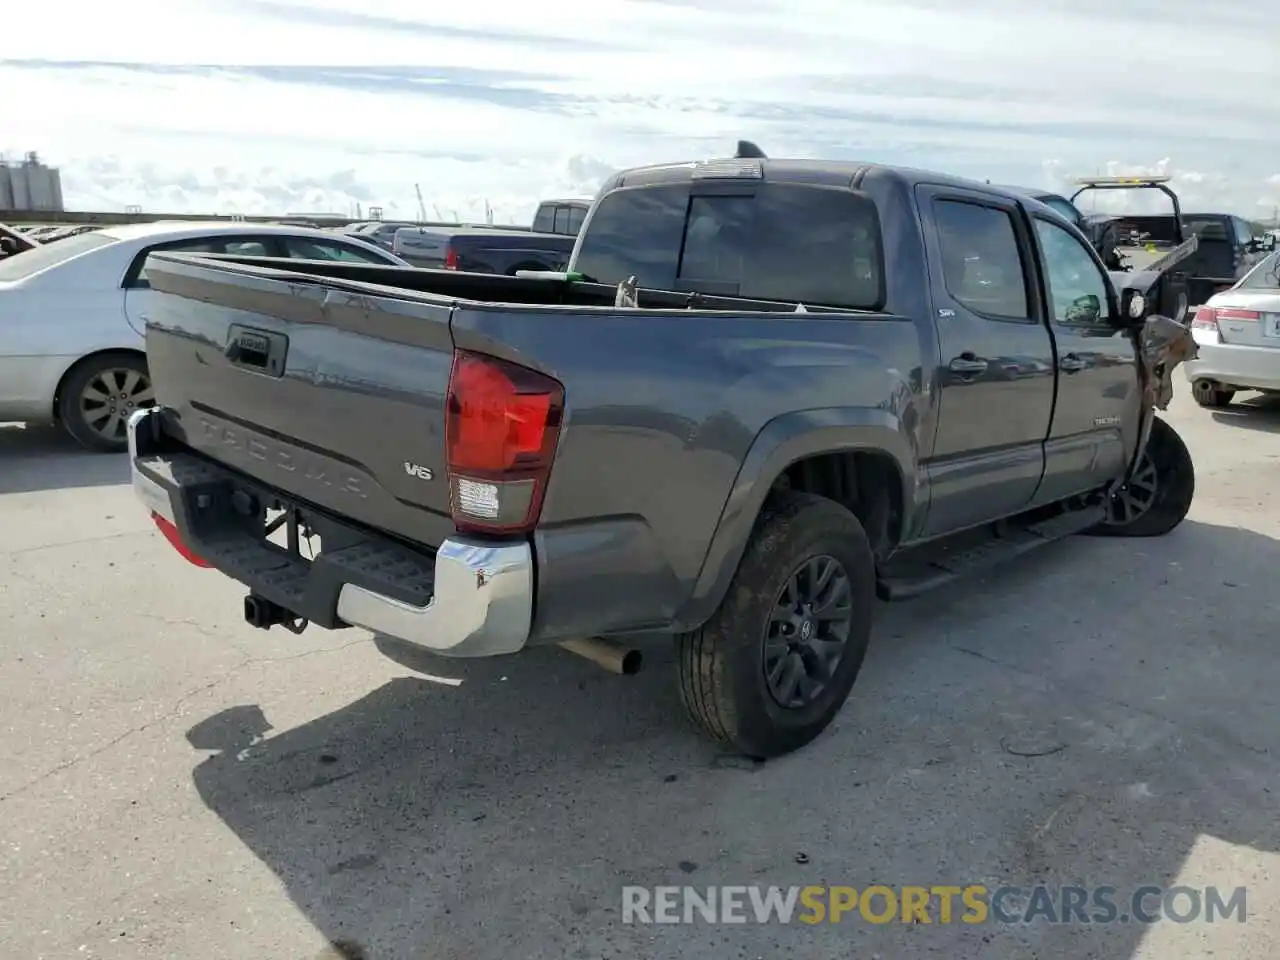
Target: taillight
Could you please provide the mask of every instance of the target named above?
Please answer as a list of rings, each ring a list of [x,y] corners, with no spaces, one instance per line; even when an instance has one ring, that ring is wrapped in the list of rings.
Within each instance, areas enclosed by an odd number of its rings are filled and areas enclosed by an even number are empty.
[[[456,250],[450,246],[446,250],[446,254],[444,264],[444,269],[454,270],[458,270],[458,256]]]
[[[1197,310],[1192,325],[1193,329],[1211,330],[1217,333],[1220,338],[1225,341],[1225,334],[1221,326],[1221,322],[1227,320],[1250,321],[1258,321],[1261,314],[1257,311],[1224,307],[1214,307],[1207,305],[1201,305]]]
[[[211,568],[212,564],[196,554],[187,547],[183,541],[179,532],[174,524],[166,518],[157,513],[153,512],[151,516],[155,524],[162,534],[181,556],[193,565],[203,568]]]
[[[494,533],[525,533],[537,524],[557,444],[564,407],[564,387],[551,377],[497,358],[455,350],[447,400],[445,433],[452,516],[458,529]]]

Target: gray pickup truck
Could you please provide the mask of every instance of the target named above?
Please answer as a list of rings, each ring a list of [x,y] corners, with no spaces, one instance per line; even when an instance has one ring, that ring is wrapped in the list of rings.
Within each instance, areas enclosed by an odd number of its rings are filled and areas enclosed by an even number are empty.
[[[1162,286],[1158,274],[1110,275],[1078,229],[1028,196],[942,175],[861,163],[739,157],[628,170],[610,179],[593,202],[565,276],[535,278],[171,253],[153,254],[147,269],[157,297],[145,337],[158,403],[129,422],[133,488],[181,555],[245,584],[245,618],[256,627],[360,627],[443,656],[480,657],[558,643],[628,673],[636,636],[675,634],[680,692],[692,720],[717,742],[756,758],[794,751],[826,728],[849,695],[869,644],[875,599],[897,600],[1075,533],[1158,536],[1180,524],[1194,496],[1194,467],[1183,441],[1154,411],[1189,337],[1150,350]]]

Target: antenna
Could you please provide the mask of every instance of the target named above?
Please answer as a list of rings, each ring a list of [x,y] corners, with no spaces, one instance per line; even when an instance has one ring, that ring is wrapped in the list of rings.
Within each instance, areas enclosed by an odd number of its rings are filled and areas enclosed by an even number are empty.
[[[767,159],[766,154],[762,151],[760,147],[753,142],[748,140],[739,140],[737,144],[737,149],[735,155],[735,159]]]

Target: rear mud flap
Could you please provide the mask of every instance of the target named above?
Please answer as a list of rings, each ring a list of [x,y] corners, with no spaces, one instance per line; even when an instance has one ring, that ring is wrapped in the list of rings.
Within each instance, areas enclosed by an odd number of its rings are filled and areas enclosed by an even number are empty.
[[[1127,482],[1141,460],[1149,440],[1156,410],[1166,410],[1173,397],[1173,372],[1180,363],[1197,358],[1198,348],[1192,335],[1190,326],[1166,316],[1154,315],[1147,319],[1138,335],[1138,356],[1142,394],[1139,442],[1122,483]]]

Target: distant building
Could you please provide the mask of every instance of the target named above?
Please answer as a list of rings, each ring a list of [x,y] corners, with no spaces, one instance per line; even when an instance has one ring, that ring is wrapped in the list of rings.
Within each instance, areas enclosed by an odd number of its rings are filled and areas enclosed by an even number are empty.
[[[28,152],[20,163],[0,158],[0,210],[63,212],[64,206],[59,170],[43,165],[35,152]]]

